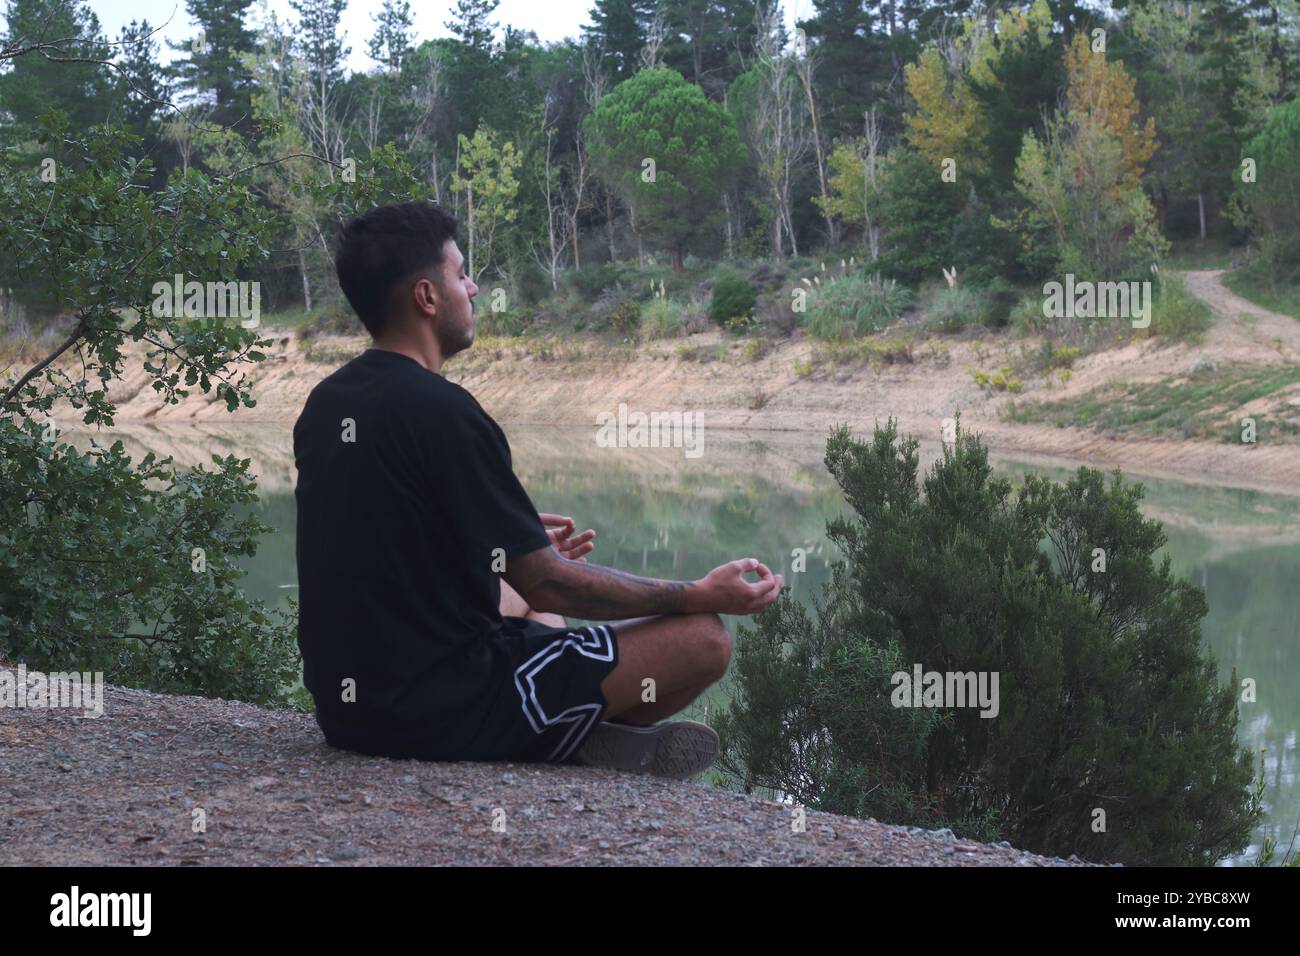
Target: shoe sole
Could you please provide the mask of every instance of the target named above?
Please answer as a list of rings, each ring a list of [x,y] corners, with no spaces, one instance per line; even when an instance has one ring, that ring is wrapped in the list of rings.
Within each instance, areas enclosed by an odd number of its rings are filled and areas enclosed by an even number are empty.
[[[591,733],[578,752],[578,760],[586,765],[682,780],[688,780],[708,770],[714,762],[720,750],[719,738],[713,729],[696,721],[680,720],[643,727],[601,722]]]

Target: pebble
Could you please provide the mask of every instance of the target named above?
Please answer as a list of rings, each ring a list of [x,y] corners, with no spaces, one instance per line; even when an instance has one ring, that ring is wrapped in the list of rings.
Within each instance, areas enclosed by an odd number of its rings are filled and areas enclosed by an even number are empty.
[[[213,761],[209,764],[209,768],[213,770],[222,771],[231,769],[229,765],[221,761]]]
[[[498,779],[501,784],[509,785],[513,783],[515,779],[514,773],[509,772],[503,772]]]
[[[416,778],[414,775],[408,775],[404,775],[397,778],[397,783],[411,783],[415,782]]]

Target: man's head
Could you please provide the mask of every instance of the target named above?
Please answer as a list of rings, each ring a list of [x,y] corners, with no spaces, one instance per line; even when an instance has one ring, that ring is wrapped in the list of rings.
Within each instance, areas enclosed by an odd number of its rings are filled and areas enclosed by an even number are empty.
[[[465,273],[464,258],[456,243],[457,220],[426,200],[377,207],[348,221],[339,232],[335,262],[337,277],[346,297],[373,339],[407,331],[418,337],[432,332],[444,359],[468,347],[473,341],[474,323],[472,302],[479,289]]]

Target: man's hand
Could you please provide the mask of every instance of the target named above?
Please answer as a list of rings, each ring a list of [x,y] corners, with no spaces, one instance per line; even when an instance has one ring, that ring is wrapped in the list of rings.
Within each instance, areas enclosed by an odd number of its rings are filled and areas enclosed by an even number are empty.
[[[716,568],[703,578],[694,583],[692,601],[699,609],[735,615],[753,615],[765,609],[778,599],[783,582],[783,575],[774,575],[768,567],[754,558],[734,560]],[[747,581],[743,575],[753,572],[760,576],[757,582]]]
[[[539,516],[553,544],[562,556],[572,560],[586,562],[584,555],[595,549],[592,543],[595,535],[594,530],[589,529],[575,536],[573,532],[577,526],[571,517],[540,512]]]
[[[640,616],[707,612],[746,615],[758,613],[777,601],[784,579],[753,558],[733,561],[714,569],[704,578],[691,582],[646,578],[579,560],[564,560],[556,547],[546,547],[511,558],[503,577],[532,609],[591,620],[621,620]],[[748,582],[743,575],[756,572],[760,581]]]

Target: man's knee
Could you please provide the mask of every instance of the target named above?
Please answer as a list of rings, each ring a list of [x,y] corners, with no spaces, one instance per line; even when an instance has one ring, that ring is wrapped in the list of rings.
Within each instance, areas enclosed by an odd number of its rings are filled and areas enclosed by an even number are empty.
[[[732,653],[732,639],[720,617],[712,612],[693,615],[697,620],[692,622],[697,631],[692,644],[696,648],[701,677],[711,683],[721,679],[725,675]]]

